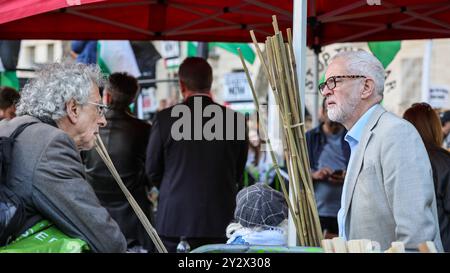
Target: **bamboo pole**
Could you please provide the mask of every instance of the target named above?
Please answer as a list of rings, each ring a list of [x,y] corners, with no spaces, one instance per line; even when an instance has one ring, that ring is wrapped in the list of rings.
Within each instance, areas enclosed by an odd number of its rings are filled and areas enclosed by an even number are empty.
[[[295,125],[291,124],[293,119],[288,102],[288,88],[285,83],[290,79],[286,78],[287,71],[285,69],[286,58],[283,54],[284,44],[280,32],[278,32],[272,40],[273,44],[273,50],[275,54],[275,60],[276,70],[278,71],[280,87],[279,91],[282,108],[281,113],[284,117],[284,127],[289,142],[292,143],[291,148],[291,157],[299,157],[299,152],[298,145],[291,129]],[[308,237],[307,242],[314,245],[316,241],[315,232],[312,232],[313,226],[311,223],[308,206],[305,206],[305,211],[303,212],[309,220],[305,222],[308,233],[310,236],[312,233],[314,240]],[[306,181],[306,172],[300,170],[305,170],[305,168],[301,166],[300,161],[296,160],[294,161],[290,158],[293,164],[294,172],[299,173],[301,177],[301,182]],[[295,202],[296,207],[298,210],[298,203],[302,202],[298,194],[300,187],[299,181],[297,180],[290,183],[290,187],[293,189]]]
[[[263,56],[261,50],[257,41],[253,30],[251,30],[250,33],[252,40],[257,52],[257,54],[263,66],[266,77],[268,79],[271,89],[274,85],[273,80],[273,76],[270,74],[269,69],[267,65],[266,61]]]
[[[300,116],[300,118],[302,118],[301,113],[301,109],[300,98],[299,93],[298,78],[296,71],[296,67],[297,67],[295,59],[295,56],[293,48],[293,43],[291,30],[289,27],[287,30],[288,46],[288,50],[291,62],[290,64],[291,66],[291,72],[293,76],[292,78],[293,82],[294,90],[294,99],[296,107],[296,109]]]
[[[296,233],[301,245],[320,246],[322,238],[322,234],[314,196],[305,136],[305,127],[300,106],[301,105],[295,59],[293,52],[291,29],[286,30],[288,42],[284,42],[282,34],[279,29],[276,16],[272,16],[272,23],[275,35],[266,38],[265,57],[261,52],[253,31],[249,31],[254,44],[275,99],[280,116],[282,126],[283,144],[289,178],[289,190],[293,197],[291,201],[283,183],[281,183],[283,192],[288,204],[289,209],[293,217]],[[242,54],[239,49],[240,57],[255,100],[256,107],[259,114],[259,103]],[[279,180],[283,181],[270,140],[268,139],[271,154]]]
[[[294,208],[295,214],[293,214],[293,218],[300,222],[301,234],[306,236],[299,239],[301,244],[304,240],[306,245],[312,245],[305,234],[309,234],[308,226],[309,226],[306,220],[307,210],[306,206],[301,206],[297,205],[302,202],[299,200],[298,191],[295,190],[299,186],[294,184],[291,180],[289,182],[290,188],[293,193],[294,198],[293,199],[298,201],[294,203]],[[282,74],[278,64],[280,60],[276,56],[276,46],[274,42],[275,38],[268,37],[268,40],[266,52],[268,52],[268,58],[270,66],[274,72],[273,74],[276,76],[276,87],[271,89],[282,90],[283,83]],[[285,113],[285,105],[282,101],[284,97],[279,94],[283,94],[282,91],[274,91],[274,97],[279,108],[280,112],[280,116],[283,121],[283,133],[286,138],[289,133],[286,128],[288,127],[285,115],[282,113]],[[292,162],[290,158],[286,158],[288,162]],[[289,144],[289,139],[285,141]],[[295,153],[289,153],[294,155]],[[294,148],[291,150],[295,150]]]
[[[293,47],[291,31],[288,27],[287,32],[288,41],[287,46],[290,58],[290,71],[292,75],[291,79],[294,81],[293,87],[294,89],[293,96],[295,101],[297,102],[297,106],[294,105],[293,108],[297,110],[298,116],[298,122],[302,125],[299,128],[299,134],[298,138],[300,142],[300,147],[304,147],[304,149],[301,149],[301,154],[303,165],[304,170],[309,170],[310,165],[306,147],[307,147],[306,140],[304,137],[305,133],[305,129],[304,125],[303,116],[299,113],[298,108],[301,104],[301,100],[299,94],[298,80],[296,70],[296,64]],[[311,190],[313,188],[311,175],[309,171],[305,173],[306,177],[305,181],[307,182],[308,186],[306,189],[306,193],[310,202],[312,207],[316,208],[317,206]],[[311,212],[312,212],[316,231],[312,234],[321,234],[321,228],[319,219],[318,214],[316,209],[312,209]],[[320,242],[321,238],[316,238]]]
[[[148,219],[134,198],[124,184],[111,159],[99,135],[98,134],[96,141],[96,150],[106,165],[126,197],[145,229],[149,236],[152,240],[155,246],[160,253],[167,253],[166,249],[160,238]]]
[[[290,71],[293,76],[292,79],[293,80],[295,84],[293,85],[294,89],[293,93],[295,96],[296,105],[301,105],[301,102],[299,97],[298,94],[299,93],[297,76],[295,59],[293,51],[292,40],[291,36],[290,29],[288,29],[288,44],[287,46],[291,62],[291,67]],[[298,116],[299,118],[298,123],[299,121],[302,125],[298,127],[298,129],[297,133],[299,134],[299,138],[301,142],[303,142],[305,148],[306,146],[306,141],[303,136],[305,132],[304,123],[302,116],[299,112],[297,107],[295,107],[295,108],[299,114]],[[304,164],[305,168],[310,166],[309,161],[309,157],[308,159],[307,152],[302,152],[302,157]],[[310,173],[307,173],[307,181],[312,182],[312,179],[310,177]],[[312,188],[312,183],[311,183],[309,188]]]
[[[285,186],[283,182],[283,178],[280,172],[280,168],[272,147],[270,139],[268,136],[264,126],[262,126],[263,133],[267,136],[267,144],[268,142],[271,157],[274,164],[275,169],[277,176],[280,181],[280,183],[285,199],[289,200],[289,195]],[[254,100],[258,113],[259,115],[259,101],[257,97],[256,92],[246,65],[241,51],[238,47],[239,56],[243,65],[249,85],[251,89]],[[292,204],[289,202],[287,202],[289,210],[291,211],[291,214],[295,215]],[[299,229],[297,226],[297,222],[293,223],[296,224],[296,227],[297,234],[300,238]]]

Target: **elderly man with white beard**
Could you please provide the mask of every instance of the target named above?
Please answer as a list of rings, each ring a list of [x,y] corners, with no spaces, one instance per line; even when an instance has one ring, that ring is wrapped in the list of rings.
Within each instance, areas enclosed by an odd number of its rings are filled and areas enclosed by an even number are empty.
[[[443,250],[439,230],[431,166],[423,143],[414,126],[384,109],[380,104],[383,98],[384,80],[385,72],[380,62],[371,54],[365,51],[339,53],[333,57],[326,71],[326,81],[318,86],[326,100],[329,119],[343,124],[348,131],[345,137],[351,148],[351,154],[341,198],[341,207],[338,214],[339,235],[347,240],[356,239],[368,239],[379,242],[382,249],[388,249],[393,241],[402,241],[407,249],[416,250],[419,243],[433,240],[439,252]]]

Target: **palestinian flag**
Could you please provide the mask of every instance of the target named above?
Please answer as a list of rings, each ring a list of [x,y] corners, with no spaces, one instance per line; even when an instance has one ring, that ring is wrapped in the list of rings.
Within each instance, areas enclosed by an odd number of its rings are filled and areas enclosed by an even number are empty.
[[[210,50],[213,47],[219,47],[229,52],[238,56],[239,54],[237,50],[239,48],[240,48],[243,54],[244,59],[250,63],[251,64],[253,64],[255,59],[255,53],[253,49],[248,45],[250,44],[242,43],[230,43],[216,42],[207,43]],[[188,42],[187,48],[188,52],[187,51],[187,56],[197,56],[197,43],[193,42]]]
[[[20,49],[20,45],[21,41],[19,40],[0,40],[0,86],[8,86],[13,88],[19,90],[20,86],[19,85],[19,81],[16,74],[16,67],[18,62],[18,58]]]
[[[371,51],[374,55],[376,57],[377,57],[382,64],[384,69],[388,68],[387,67],[393,60],[401,48],[401,41],[388,41],[384,42],[368,42],[368,46]]]
[[[138,66],[134,52],[129,41],[121,40],[100,40],[97,46],[98,60],[98,64],[102,70],[105,74],[109,74],[117,72],[126,72],[131,75],[137,78],[141,76],[142,74]]]
[[[128,41],[124,40],[116,41],[106,41],[100,40],[97,45],[98,58],[97,63],[105,74],[110,74],[116,72],[126,72],[135,77],[156,78],[156,63],[161,57],[161,56],[152,43],[148,41]]]

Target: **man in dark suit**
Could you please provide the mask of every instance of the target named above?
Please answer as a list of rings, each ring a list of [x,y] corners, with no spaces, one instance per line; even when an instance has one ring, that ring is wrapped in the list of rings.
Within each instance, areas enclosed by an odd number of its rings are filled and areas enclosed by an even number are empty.
[[[246,134],[245,117],[212,101],[210,92],[212,81],[212,68],[203,58],[191,57],[183,61],[179,69],[179,82],[184,102],[161,111],[155,116],[147,152],[146,170],[153,183],[160,189],[158,210],[156,220],[156,229],[169,252],[174,252],[181,237],[186,237],[192,249],[205,244],[222,243],[226,242],[225,229],[233,217],[237,187],[241,180],[247,156],[248,144]]]
[[[116,168],[124,183],[149,219],[151,219],[151,204],[146,195],[146,188],[150,186],[149,181],[145,173],[145,156],[151,126],[146,122],[133,117],[129,110],[129,106],[134,100],[139,89],[138,81],[133,77],[125,73],[114,73],[110,75],[103,94],[103,103],[107,104],[111,110],[106,113],[107,125],[99,130],[100,135]],[[112,176],[107,167],[96,151],[92,150],[85,154],[84,159],[87,177],[101,203],[108,211],[112,217],[119,225],[127,240],[128,248],[144,247],[147,251],[152,251],[153,246],[149,236],[123,193]]]

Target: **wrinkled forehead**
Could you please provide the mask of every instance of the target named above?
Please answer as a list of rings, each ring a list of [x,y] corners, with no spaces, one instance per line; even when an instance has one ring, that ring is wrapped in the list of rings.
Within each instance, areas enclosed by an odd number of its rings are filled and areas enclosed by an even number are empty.
[[[99,90],[99,88],[96,83],[92,83],[92,85],[89,96],[89,100],[95,102],[100,103],[102,99],[101,98]]]
[[[349,74],[348,73],[347,65],[346,61],[342,58],[335,58],[337,59],[333,59],[329,65],[328,65],[325,76],[325,79],[327,79],[332,76],[345,75]]]

